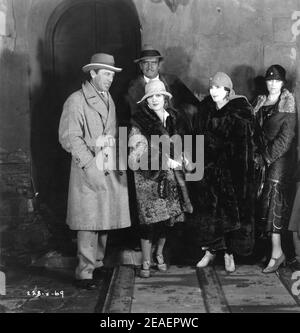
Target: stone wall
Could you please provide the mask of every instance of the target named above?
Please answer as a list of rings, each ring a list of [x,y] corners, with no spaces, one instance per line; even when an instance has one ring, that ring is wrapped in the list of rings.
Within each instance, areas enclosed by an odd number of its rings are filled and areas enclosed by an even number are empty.
[[[255,92],[253,80],[256,76],[264,74],[265,69],[272,63],[281,63],[288,71],[288,76],[293,87],[299,82],[296,74],[298,45],[297,47],[297,37],[300,31],[299,17],[300,3],[296,0],[283,1],[277,0],[179,0],[172,1],[162,0],[135,0],[141,21],[143,38],[143,43],[149,43],[160,49],[166,58],[164,66],[166,71],[177,73],[187,84],[191,90],[203,94],[207,93],[208,78],[217,71],[224,71],[232,76],[236,91],[251,98]],[[172,8],[171,3],[175,3]]]
[[[0,95],[1,110],[0,117],[0,150],[10,152],[21,149],[29,153],[30,114],[29,87],[29,76],[28,49],[27,44],[28,40],[27,31],[27,15],[30,2],[24,1],[0,0],[0,86],[1,84]]]
[[[8,244],[9,240],[1,236],[9,228],[13,225],[17,225],[25,219],[28,214],[28,200],[32,195],[31,191],[30,170],[30,123],[29,90],[28,56],[26,26],[28,17],[24,16],[30,3],[26,1],[18,1],[0,0],[0,102],[1,108],[0,117],[0,245],[4,242]]]

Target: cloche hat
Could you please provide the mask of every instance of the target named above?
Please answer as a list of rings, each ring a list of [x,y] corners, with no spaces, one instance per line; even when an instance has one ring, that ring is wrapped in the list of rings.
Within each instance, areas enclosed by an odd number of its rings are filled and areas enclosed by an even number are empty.
[[[139,101],[136,103],[140,103],[149,97],[154,95],[157,94],[162,94],[169,97],[169,98],[173,98],[172,97],[171,93],[167,92],[165,86],[163,82],[159,80],[150,80],[145,86],[145,94],[140,101]]]
[[[281,66],[277,64],[273,64],[275,65],[271,65],[267,70],[265,76],[265,80],[280,80],[285,82],[286,80],[286,73],[285,69]]]
[[[217,72],[214,76],[210,78],[210,86],[213,85],[218,86],[222,86],[229,89],[231,92],[233,88],[233,84],[231,79],[226,73],[222,72]]]

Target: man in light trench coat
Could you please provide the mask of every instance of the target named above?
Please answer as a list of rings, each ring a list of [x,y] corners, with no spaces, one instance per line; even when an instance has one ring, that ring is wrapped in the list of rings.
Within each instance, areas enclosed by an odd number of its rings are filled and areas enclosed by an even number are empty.
[[[93,55],[89,64],[83,66],[82,70],[90,75],[91,79],[83,83],[82,88],[69,96],[64,105],[59,127],[59,140],[63,148],[72,154],[72,158],[68,200],[67,223],[72,230],[77,230],[77,247],[78,263],[75,274],[77,287],[87,289],[97,289],[97,284],[93,277],[94,270],[103,266],[103,260],[105,253],[108,230],[124,228],[131,226],[130,219],[126,172],[108,167],[107,161],[118,154],[107,155],[113,152],[118,134],[115,109],[115,105],[109,92],[115,73],[123,70],[115,66],[113,55],[99,53]]]

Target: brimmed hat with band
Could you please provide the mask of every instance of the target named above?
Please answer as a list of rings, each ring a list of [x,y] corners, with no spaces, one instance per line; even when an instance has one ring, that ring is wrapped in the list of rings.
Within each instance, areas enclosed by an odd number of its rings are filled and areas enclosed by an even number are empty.
[[[265,76],[265,80],[280,80],[284,82],[286,81],[286,73],[285,69],[281,66],[277,64],[273,65],[271,65],[267,70]]]
[[[162,60],[163,58],[158,50],[155,50],[152,46],[148,45],[145,45],[141,52],[140,57],[140,58],[134,60],[135,63],[137,63],[144,60],[148,58],[156,58]]]
[[[83,72],[89,72],[90,70],[101,69],[105,69],[110,70],[115,72],[119,72],[122,71],[122,68],[115,67],[115,63],[114,58],[113,56],[105,53],[96,53],[98,54],[94,54],[91,58],[90,63],[82,67]]]
[[[154,95],[157,94],[162,94],[169,97],[170,98],[172,98],[172,95],[168,92],[166,90],[165,86],[163,82],[159,80],[155,80],[151,81],[151,80],[146,84],[145,89],[145,94],[140,101],[136,102],[139,103],[140,103],[149,97]]]

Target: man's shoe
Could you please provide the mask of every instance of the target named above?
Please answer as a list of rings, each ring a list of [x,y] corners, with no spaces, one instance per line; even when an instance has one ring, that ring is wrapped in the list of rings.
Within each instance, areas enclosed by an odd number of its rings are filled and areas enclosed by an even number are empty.
[[[200,268],[204,268],[204,267],[208,266],[208,264],[214,260],[216,256],[216,255],[207,250],[206,251],[206,252],[202,259],[196,264],[196,267]]]
[[[75,286],[80,289],[93,290],[97,289],[98,287],[98,286],[94,279],[76,279],[75,282]]]

